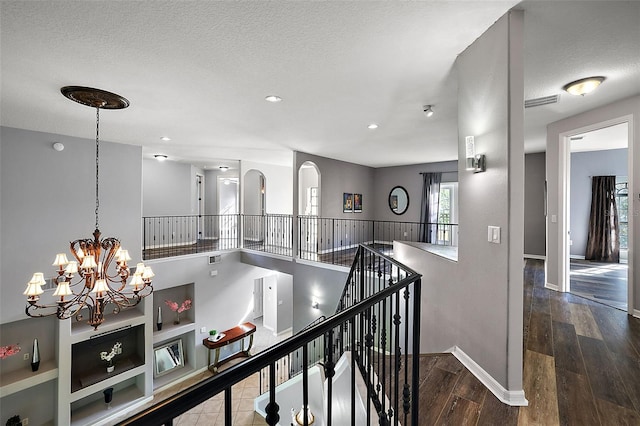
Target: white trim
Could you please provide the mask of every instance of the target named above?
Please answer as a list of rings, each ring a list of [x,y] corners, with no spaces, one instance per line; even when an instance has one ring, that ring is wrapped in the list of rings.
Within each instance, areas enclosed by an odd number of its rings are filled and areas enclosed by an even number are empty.
[[[512,391],[506,389],[481,367],[476,362],[457,346],[454,346],[447,351],[454,355],[474,376],[498,398],[502,402],[511,406],[528,406],[528,401],[525,397],[524,390]]]
[[[524,254],[524,258],[527,259],[533,259],[546,261],[546,256],[544,255],[525,254]]]
[[[569,255],[570,259],[582,260],[586,260],[585,256],[583,255]]]
[[[350,267],[343,266],[326,263],[322,263],[322,262],[303,259],[296,257],[295,259],[295,263],[303,265],[312,266],[319,268],[328,269],[341,272],[350,272]]]
[[[636,309],[634,309],[633,312],[633,317],[638,318],[640,318],[640,310]]]
[[[548,289],[556,291],[560,291],[560,289],[558,285],[548,282],[546,282],[544,287]]]

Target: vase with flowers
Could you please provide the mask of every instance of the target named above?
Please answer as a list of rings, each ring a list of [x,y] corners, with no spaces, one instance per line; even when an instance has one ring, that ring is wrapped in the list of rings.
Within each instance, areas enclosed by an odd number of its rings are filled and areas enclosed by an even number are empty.
[[[101,360],[107,361],[107,373],[113,372],[115,368],[114,364],[113,359],[116,355],[122,353],[122,345],[120,342],[116,342],[112,348],[110,352],[104,351],[100,353]]]
[[[180,305],[176,302],[169,300],[165,300],[165,303],[175,314],[174,324],[180,324],[180,314],[185,311],[191,309],[192,303],[191,299],[187,299],[180,304]]]
[[[15,345],[0,346],[0,359],[4,359],[8,357],[16,354],[20,352],[21,349],[19,345],[15,344]]]

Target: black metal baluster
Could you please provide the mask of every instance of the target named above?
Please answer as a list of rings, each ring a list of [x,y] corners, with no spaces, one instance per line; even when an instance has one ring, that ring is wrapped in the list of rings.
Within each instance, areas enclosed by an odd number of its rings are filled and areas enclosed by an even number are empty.
[[[267,415],[265,419],[269,426],[276,426],[276,425],[280,419],[279,413],[279,407],[276,401],[276,386],[275,382],[276,378],[275,363],[271,363],[269,366],[270,370],[269,375],[269,402],[266,407],[265,411]],[[231,425],[229,423],[227,426]]]
[[[351,399],[350,403],[351,409],[351,425],[356,425],[355,397],[356,387],[355,377],[356,371],[356,357],[358,357],[356,346],[355,319],[354,317],[350,319],[350,327],[352,331],[350,344],[351,346],[351,369],[350,373],[351,375],[350,379],[351,387]]]
[[[231,426],[232,424],[232,396],[231,387],[227,387],[224,391],[224,395],[225,405],[224,409],[225,421],[225,426]]]
[[[327,394],[327,417],[325,423],[327,426],[331,426],[332,422],[332,403],[333,381],[333,377],[335,373],[333,359],[333,328],[327,332],[325,339],[326,347],[325,375],[328,379]]]
[[[308,399],[308,367],[307,369],[308,361],[308,349],[307,344],[304,344],[302,348],[303,348],[303,400],[302,408],[301,409],[303,413],[303,426],[308,426],[307,410],[309,402]]]
[[[418,399],[419,385],[419,367],[420,345],[420,321],[421,289],[421,280],[419,279],[414,283],[413,306],[413,343],[412,347],[413,359],[413,367],[412,386],[413,390],[412,425],[418,425],[419,404],[417,403]]]
[[[409,378],[408,363],[409,365],[408,359],[409,325],[409,292],[407,287],[404,291],[405,307],[405,351],[404,374],[403,397],[404,424],[408,424],[409,415],[409,411],[411,406],[411,395],[408,382]]]

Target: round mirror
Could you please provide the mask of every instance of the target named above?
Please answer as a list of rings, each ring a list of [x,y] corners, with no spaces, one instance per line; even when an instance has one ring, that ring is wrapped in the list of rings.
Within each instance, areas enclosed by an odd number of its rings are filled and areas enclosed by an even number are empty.
[[[389,206],[391,210],[394,214],[401,215],[405,213],[409,205],[409,197],[407,192],[405,188],[401,186],[396,186],[390,191],[389,198]]]

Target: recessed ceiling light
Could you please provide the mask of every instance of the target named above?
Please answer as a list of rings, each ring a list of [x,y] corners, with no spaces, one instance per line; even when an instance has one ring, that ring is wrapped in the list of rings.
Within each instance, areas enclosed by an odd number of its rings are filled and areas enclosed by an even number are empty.
[[[164,136],[160,138],[163,141],[169,141],[172,139],[166,136]]]
[[[153,156],[159,161],[165,161],[168,157],[167,155],[161,154],[157,154]]]
[[[379,126],[375,123],[372,123],[367,126],[368,129],[377,129],[378,127]]]
[[[229,168],[228,166],[220,166],[219,168],[221,171],[225,172],[230,169]]]
[[[434,113],[433,108],[432,110],[432,105],[424,105],[423,107],[423,111],[426,117],[431,117]]]
[[[265,100],[269,102],[275,103],[283,101],[282,100],[282,98],[276,95],[270,95],[265,97]]]
[[[565,85],[562,89],[573,95],[581,95],[583,96],[591,92],[597,88],[605,79],[605,77],[599,76],[594,77],[590,77],[574,81]]]

